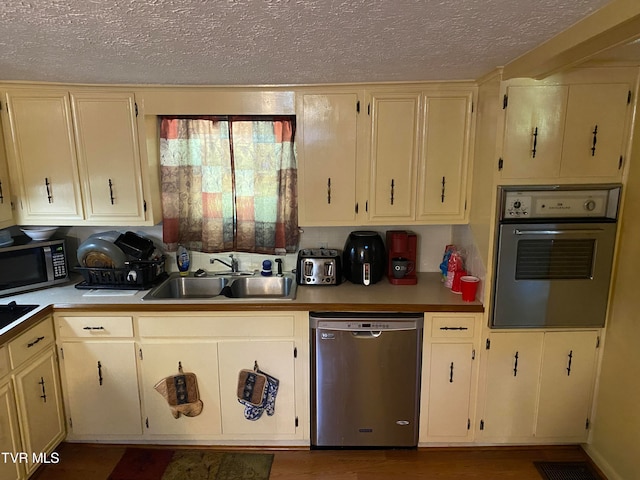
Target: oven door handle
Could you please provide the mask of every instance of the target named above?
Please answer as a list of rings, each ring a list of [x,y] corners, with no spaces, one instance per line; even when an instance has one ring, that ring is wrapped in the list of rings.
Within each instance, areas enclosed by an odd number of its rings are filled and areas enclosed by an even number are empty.
[[[573,229],[561,230],[526,230],[514,229],[514,235],[552,235],[575,234],[588,234],[599,233],[603,232],[603,229],[593,228],[595,229],[579,229],[571,230]]]

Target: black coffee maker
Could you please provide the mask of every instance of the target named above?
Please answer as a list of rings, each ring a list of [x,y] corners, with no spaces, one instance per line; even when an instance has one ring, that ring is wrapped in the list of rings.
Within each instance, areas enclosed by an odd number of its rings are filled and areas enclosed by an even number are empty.
[[[386,256],[384,243],[380,235],[374,231],[355,231],[351,232],[345,243],[343,251],[343,273],[346,279],[356,284],[370,285],[379,281],[384,275],[386,268],[387,256]]]

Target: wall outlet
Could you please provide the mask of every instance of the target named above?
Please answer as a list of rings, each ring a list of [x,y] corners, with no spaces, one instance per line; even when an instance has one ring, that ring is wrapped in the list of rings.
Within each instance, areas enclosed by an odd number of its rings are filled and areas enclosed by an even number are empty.
[[[324,249],[328,248],[328,243],[326,242],[319,242],[318,244],[318,248]]]

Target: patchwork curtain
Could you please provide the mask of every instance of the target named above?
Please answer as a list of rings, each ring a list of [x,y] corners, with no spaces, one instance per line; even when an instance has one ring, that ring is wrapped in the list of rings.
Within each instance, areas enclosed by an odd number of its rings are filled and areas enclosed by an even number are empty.
[[[297,173],[294,144],[295,123],[290,117],[257,120],[238,117],[206,117],[188,118],[162,117],[161,121],[160,150],[162,186],[163,238],[168,250],[173,252],[179,243],[192,250],[210,253],[229,251],[238,251],[270,254],[296,251],[299,237],[297,222]]]

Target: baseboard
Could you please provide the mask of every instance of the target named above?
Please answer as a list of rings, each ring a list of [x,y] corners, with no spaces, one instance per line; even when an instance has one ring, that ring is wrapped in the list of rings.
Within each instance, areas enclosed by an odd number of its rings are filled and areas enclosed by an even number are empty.
[[[605,476],[609,480],[625,480],[615,470],[593,446],[589,444],[584,444],[583,447],[584,450],[591,459],[596,466]]]

